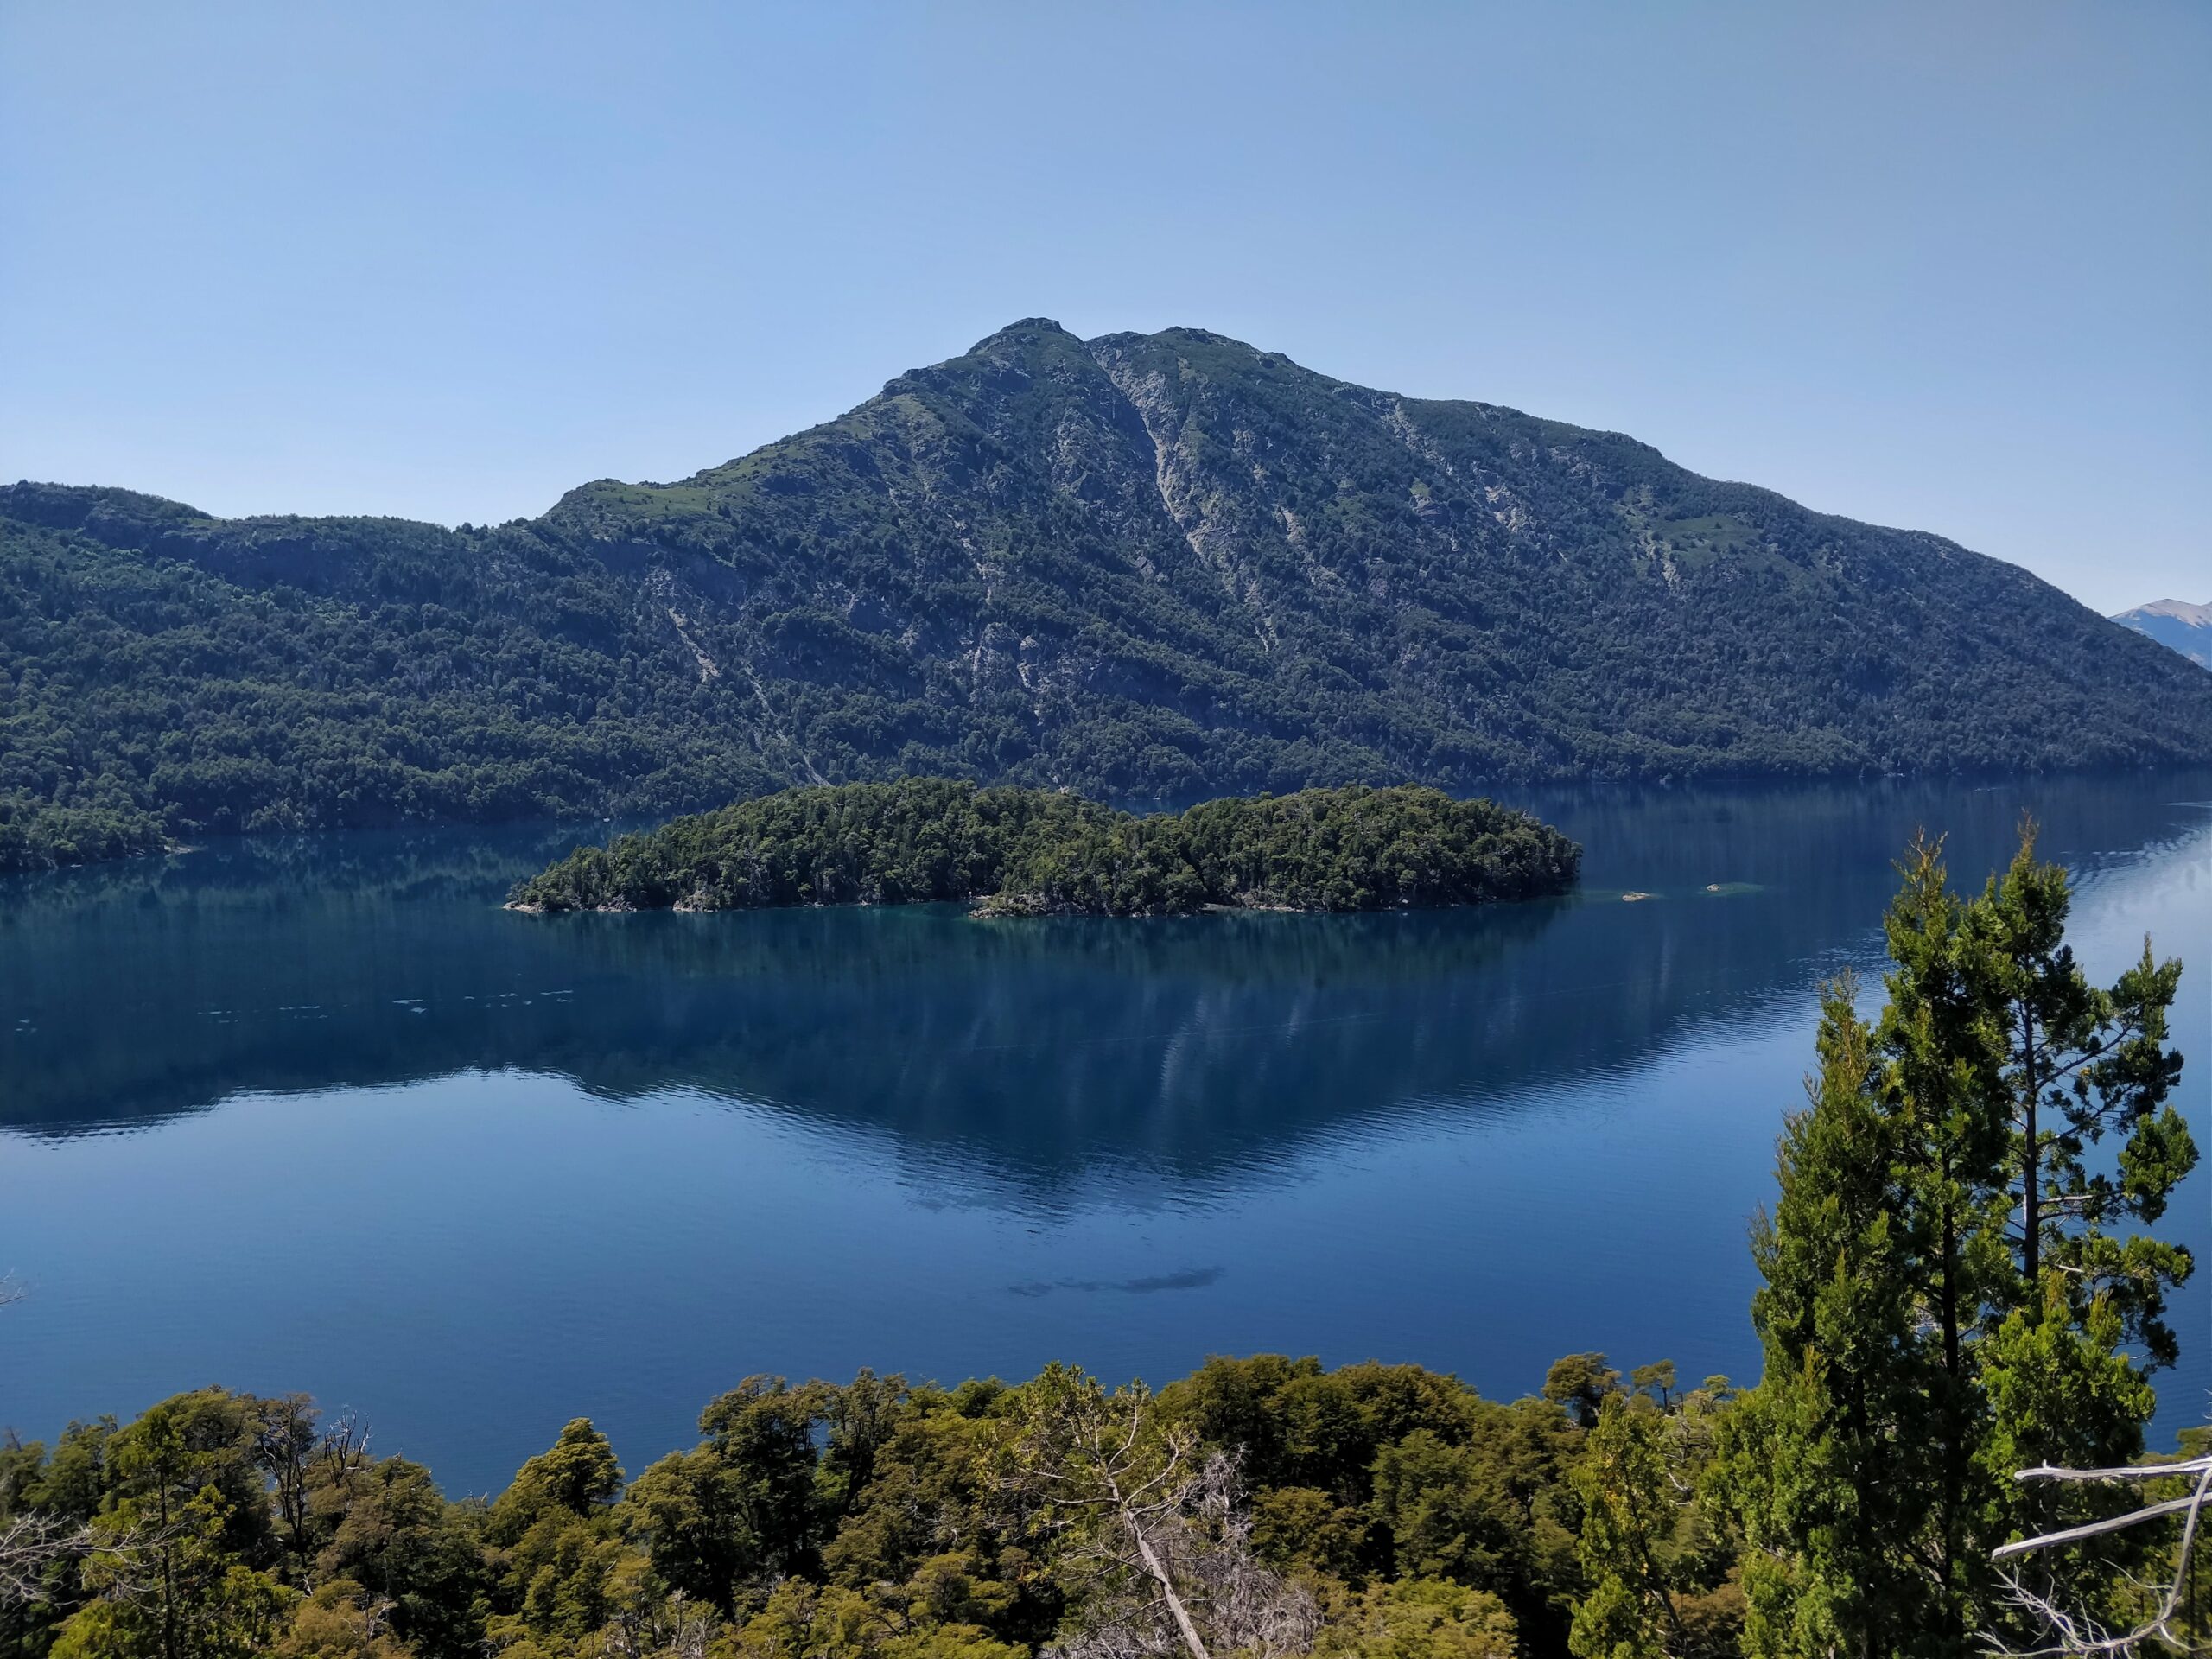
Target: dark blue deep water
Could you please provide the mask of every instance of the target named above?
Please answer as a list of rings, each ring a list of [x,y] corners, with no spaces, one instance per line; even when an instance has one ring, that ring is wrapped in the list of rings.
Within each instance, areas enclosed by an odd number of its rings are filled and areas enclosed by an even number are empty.
[[[31,1293],[0,1316],[0,1421],[32,1437],[201,1383],[313,1394],[367,1415],[378,1448],[427,1459],[452,1491],[493,1489],[575,1414],[596,1417],[633,1467],[690,1438],[699,1406],[747,1374],[1025,1375],[1052,1357],[1160,1382],[1214,1353],[1267,1350],[1426,1362],[1509,1397],[1574,1349],[1752,1377],[1745,1221],[1770,1192],[1773,1140],[1809,1060],[1815,985],[1843,968],[1875,968],[1892,862],[1916,824],[1948,832],[1954,871],[1979,881],[2031,807],[2079,879],[2075,939],[2107,978],[2152,933],[2190,963],[2175,1037],[2190,1056],[2183,1107],[2212,1141],[2212,775],[2158,777],[1530,797],[1587,847],[1585,891],[1565,902],[1373,918],[1226,915],[1173,921],[973,923],[954,909],[526,918],[497,907],[509,883],[578,839],[574,830],[332,836],[220,844],[173,859],[26,880],[0,887],[0,1261]],[[2212,1268],[2177,1310],[2186,1358],[2162,1383],[2161,1435],[2201,1416],[2212,1373]],[[2182,1235],[2212,1253],[2211,1176],[2199,1174],[2174,1210]]]

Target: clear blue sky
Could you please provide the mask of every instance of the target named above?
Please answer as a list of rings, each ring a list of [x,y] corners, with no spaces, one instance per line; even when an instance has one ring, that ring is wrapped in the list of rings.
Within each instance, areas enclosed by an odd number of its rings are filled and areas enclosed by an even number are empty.
[[[674,478],[844,410],[905,368],[946,357],[1015,317],[1049,314],[1082,334],[1190,323],[1238,336],[1344,378],[1420,395],[1474,397],[1643,437],[1698,471],[1766,484],[1822,509],[1932,530],[2030,567],[2102,609],[2212,588],[2212,6],[2197,0],[2118,3],[976,5],[121,4],[0,0],[0,474],[142,487],[221,512],[378,511],[452,522],[532,514],[589,477]]]

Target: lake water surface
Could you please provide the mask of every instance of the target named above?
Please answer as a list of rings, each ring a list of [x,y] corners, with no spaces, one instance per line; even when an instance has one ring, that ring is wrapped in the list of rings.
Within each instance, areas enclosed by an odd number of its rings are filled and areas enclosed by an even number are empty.
[[[1584,891],[1566,901],[1403,916],[973,923],[955,908],[527,918],[497,908],[509,883],[580,839],[575,829],[330,836],[219,844],[182,856],[0,885],[0,1261],[31,1293],[0,1317],[0,1421],[32,1437],[209,1382],[358,1407],[383,1450],[428,1460],[449,1491],[493,1490],[575,1414],[598,1419],[632,1469],[690,1439],[699,1407],[747,1374],[1026,1375],[1051,1357],[1161,1382],[1221,1351],[1421,1361],[1505,1397],[1535,1389],[1554,1356],[1583,1348],[1753,1379],[1746,1219],[1770,1196],[1774,1137],[1809,1062],[1816,983],[1841,969],[1876,969],[1892,863],[1916,824],[1948,832],[1954,873],[1979,882],[2031,808],[2079,880],[2074,936],[2092,971],[2109,979],[2151,933],[2189,963],[2174,1038],[2190,1058],[2181,1105],[2212,1141],[2212,773],[2139,777],[1527,797],[1586,847]],[[2161,1434],[2202,1417],[2212,1375],[2212,1268],[2177,1308],[2184,1363],[2161,1378]],[[2172,1214],[2201,1256],[2212,1253],[2211,1177],[2196,1176]]]

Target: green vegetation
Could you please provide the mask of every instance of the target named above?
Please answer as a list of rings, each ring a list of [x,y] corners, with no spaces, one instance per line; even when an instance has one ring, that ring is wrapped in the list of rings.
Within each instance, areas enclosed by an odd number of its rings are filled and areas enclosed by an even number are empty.
[[[891,784],[796,788],[575,851],[514,889],[511,902],[527,909],[721,909],[801,905],[982,899],[982,913],[1147,915],[1185,912],[1210,906],[1344,912],[1484,902],[1556,893],[1573,886],[1580,849],[1527,814],[1422,788],[1312,790],[1281,798],[1215,800],[1179,813],[1138,817],[1056,791],[919,778]]]
[[[205,1391],[164,1402],[132,1424],[75,1423],[54,1446],[0,1450],[0,1514],[39,1514],[60,1529],[90,1528],[86,1548],[52,1554],[29,1597],[0,1598],[0,1652],[124,1659],[241,1655],[590,1656],[706,1654],[756,1659],[1019,1659],[1056,1638],[1112,1630],[1166,1652],[1109,1488],[1116,1474],[1154,1483],[1139,1525],[1173,1568],[1204,1636],[1235,1646],[1230,1608],[1204,1606],[1196,1577],[1236,1575],[1249,1601],[1303,1651],[1325,1627],[1323,1651],[1492,1658],[1560,1649],[1579,1580],[1575,1472],[1588,1434],[1557,1400],[1490,1402],[1452,1379],[1411,1367],[1262,1357],[1216,1360],[1155,1397],[1055,1367],[1020,1387],[973,1381],[949,1391],[864,1373],[847,1386],[752,1377],[705,1408],[698,1442],[626,1478],[613,1449],[588,1421],[575,1421],[493,1501],[448,1502],[417,1464],[368,1455],[353,1422],[319,1427],[310,1402]],[[1211,1465],[1213,1453],[1242,1446],[1241,1466]]]
[[[2212,677],[2015,569],[1931,537],[1822,517],[1758,489],[1696,478],[1640,443],[1478,404],[1420,401],[1348,385],[1201,330],[1081,340],[1034,320],[893,383],[847,416],[672,486],[591,483],[534,520],[454,530],[378,518],[222,520],[129,492],[22,484],[0,489],[0,868],[81,861],[208,832],[556,816],[669,815],[793,785],[935,775],[1155,800],[1413,779],[1464,794],[1505,780],[2130,766],[2212,759]]]
[[[0,1652],[36,1659],[979,1659],[1357,1656],[1362,1659],[1815,1659],[1863,1654],[1957,1659],[2042,1634],[1991,1565],[1993,1548],[2175,1494],[2012,1482],[2027,1465],[2113,1465],[2142,1457],[2154,1371],[2177,1352],[2163,1307],[2194,1263],[2154,1230],[2198,1154],[2170,1097],[2182,1063],[2165,1041],[2180,967],[2149,952],[2108,988],[2087,982],[2065,944],[2066,877],[2035,857],[2031,834],[2008,870],[1973,899],[1951,891],[1934,847],[1916,848],[1888,918],[1887,1004],[1869,1021],[1846,983],[1824,995],[1816,1071],[1781,1141],[1779,1201],[1755,1230],[1764,1378],[1746,1392],[1718,1377],[1686,1390],[1664,1361],[1623,1375],[1596,1352],[1563,1357],[1535,1395],[1503,1404],[1419,1366],[1219,1357],[1154,1395],[1055,1365],[1020,1385],[973,1380],[950,1390],[864,1372],[846,1386],[753,1376],[706,1407],[697,1442],[626,1478],[608,1440],[579,1418],[494,1500],[448,1501],[418,1464],[370,1455],[358,1423],[320,1424],[309,1402],[206,1390],[162,1402],[132,1423],[73,1423],[54,1446],[0,1442]],[[2173,1532],[2143,1528],[2030,1558],[2024,1586],[2109,1629],[2126,1630],[2181,1568]],[[894,867],[917,883],[973,852],[973,830]],[[2212,1608],[2187,1605],[2168,1625],[2175,1646],[2201,1651]],[[1055,825],[1091,823],[1098,809],[1039,798],[1026,806]]]
[[[80,862],[157,847],[165,836],[679,810],[786,782],[743,747],[742,725],[715,731],[721,709],[696,701],[696,670],[688,683],[638,659],[618,624],[632,601],[607,573],[531,543],[472,553],[468,539],[431,527],[374,520],[219,524],[145,497],[20,486],[0,492],[0,869]],[[61,531],[19,516],[41,512],[80,525]]]
[[[159,821],[125,799],[102,805],[48,805],[22,797],[0,798],[0,871],[65,868],[162,850],[168,844]]]
[[[2150,1232],[2198,1153],[2170,1096],[2182,1063],[2164,1040],[2181,965],[2144,956],[2108,990],[2088,984],[2063,938],[2069,897],[2064,871],[2036,861],[2031,831],[2009,869],[1970,901],[1951,891],[1934,845],[1916,846],[1888,919],[1888,1004],[1870,1025],[1843,984],[1826,995],[1809,1106],[1789,1121],[1780,1150],[1778,1205],[1754,1234],[1764,1286],[1753,1304],[1766,1379],[1720,1431],[1725,1485],[1745,1534],[1748,1650],[1773,1656],[1829,1652],[1948,1655],[1974,1650],[1978,1635],[2018,1624],[1990,1556],[2003,1541],[2129,1508],[2128,1494],[2094,1484],[2062,1499],[2010,1478],[2026,1466],[2113,1467],[2139,1455],[2155,1400],[2146,1376],[2177,1351],[2162,1317],[2166,1293],[2191,1274],[2190,1253]],[[2102,1624],[2126,1625],[2140,1605],[2126,1579],[2151,1540],[2125,1534],[2029,1563],[2031,1587]]]

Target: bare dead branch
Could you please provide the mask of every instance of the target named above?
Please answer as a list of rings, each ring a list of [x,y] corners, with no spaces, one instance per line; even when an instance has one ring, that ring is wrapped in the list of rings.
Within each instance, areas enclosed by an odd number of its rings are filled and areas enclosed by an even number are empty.
[[[69,1525],[60,1518],[31,1512],[0,1524],[0,1605],[14,1605],[46,1599],[45,1573],[51,1566],[88,1551],[93,1541],[89,1528]]]
[[[1992,1640],[1995,1650],[2020,1659],[2040,1656],[2120,1656],[2132,1655],[2156,1642],[2185,1651],[2190,1643],[2174,1622],[2183,1612],[2189,1570],[2208,1499],[2212,1499],[2212,1455],[2171,1463],[2103,1469],[2072,1470],[2045,1465],[2017,1472],[2016,1479],[2120,1484],[2145,1480],[2185,1479],[2193,1483],[2186,1497],[2143,1505],[2120,1516],[2016,1541],[1994,1551],[1993,1559],[2017,1558],[2127,1529],[2178,1513],[2185,1517],[2171,1578],[2141,1585],[2151,1604],[2149,1614],[2130,1630],[2109,1630],[2088,1614],[2068,1610],[2008,1573],[2005,1580],[2013,1603],[2036,1618],[2052,1635],[2047,1645],[2020,1649]]]
[[[106,1567],[104,1594],[113,1599],[131,1599],[144,1585],[143,1574],[136,1570],[167,1536],[144,1526],[114,1531],[78,1523],[48,1514],[30,1512],[0,1522],[0,1607],[46,1601],[51,1594],[48,1576],[53,1568],[68,1560],[100,1561]]]

